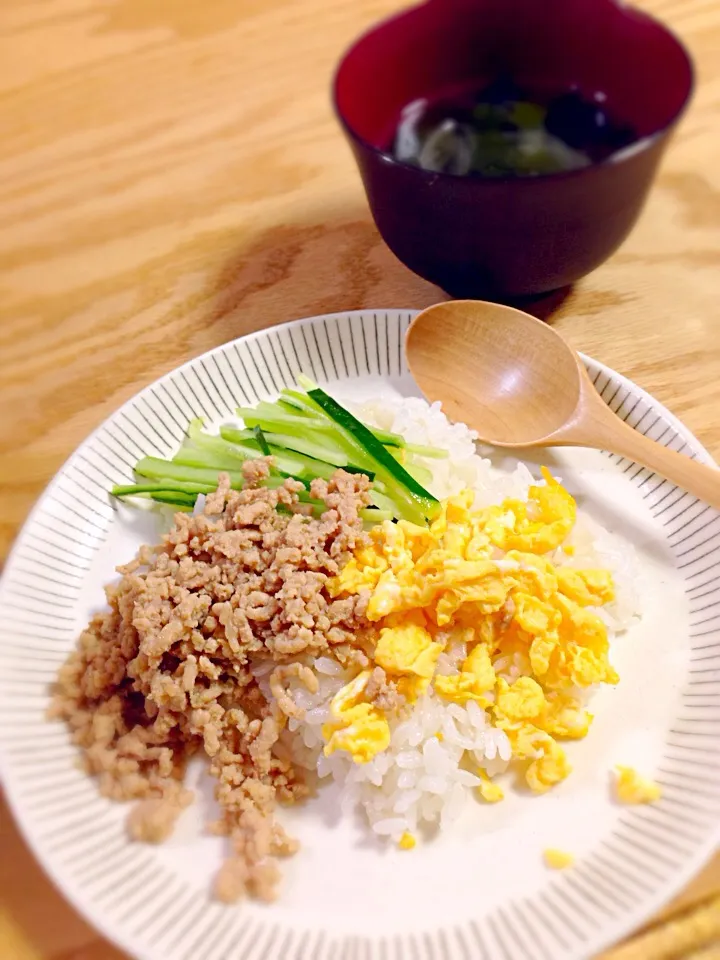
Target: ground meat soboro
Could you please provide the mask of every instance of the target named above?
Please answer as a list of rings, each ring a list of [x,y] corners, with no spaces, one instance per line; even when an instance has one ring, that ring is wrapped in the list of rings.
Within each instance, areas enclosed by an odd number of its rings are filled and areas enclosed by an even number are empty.
[[[364,537],[358,511],[369,504],[367,477],[338,472],[330,482],[315,481],[310,492],[328,506],[319,520],[305,517],[296,495],[302,484],[288,479],[282,488],[270,491],[260,485],[268,474],[268,463],[254,460],[243,467],[247,485],[241,492],[230,491],[228,477],[222,475],[217,491],[207,497],[203,515],[176,515],[174,527],[157,548],[143,547],[133,562],[119,569],[121,580],[105,589],[110,610],[94,617],[60,674],[52,713],[68,722],[89,773],[98,776],[101,793],[114,799],[139,801],[129,814],[128,829],[135,839],[157,843],[169,837],[179,813],[193,798],[182,785],[187,760],[199,749],[208,755],[222,816],[212,829],[230,838],[232,853],[216,880],[217,897],[232,902],[247,893],[272,900],[279,874],[274,856],[292,853],[297,847],[273,818],[276,802],[293,802],[308,793],[300,772],[274,748],[287,716],[298,710],[282,685],[295,676],[310,686],[315,680],[306,658],[335,650],[344,661],[369,628],[364,616],[367,596],[331,600],[324,588]],[[277,663],[272,680],[279,697],[269,704],[254,678],[251,663],[268,658]]]

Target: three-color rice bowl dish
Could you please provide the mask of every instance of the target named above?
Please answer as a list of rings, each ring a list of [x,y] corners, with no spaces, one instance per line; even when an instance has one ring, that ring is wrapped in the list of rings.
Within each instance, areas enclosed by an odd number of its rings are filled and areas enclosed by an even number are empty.
[[[277,858],[294,852],[298,844],[283,830],[281,808],[337,782],[344,814],[362,811],[369,831],[407,851],[459,816],[468,804],[496,804],[519,783],[533,793],[547,793],[572,774],[565,744],[585,737],[593,724],[588,702],[598,685],[618,683],[611,646],[639,614],[634,556],[580,511],[561,481],[544,468],[535,479],[524,465],[503,472],[478,452],[472,431],[418,398],[375,401],[347,410],[307,381],[305,391],[286,391],[276,402],[238,411],[242,422],[210,433],[195,423],[172,461],[140,460],[135,484],[113,489],[114,495],[173,505],[177,513],[158,546],[143,548],[106,590],[109,608],[93,618],[59,677],[52,711],[69,724],[86,766],[108,798],[134,801],[127,820],[134,840],[164,841],[193,797],[182,780],[190,757],[206,753],[219,811],[209,829],[228,837],[228,856],[215,880],[215,894],[227,902],[248,895],[273,899],[281,876]],[[626,771],[626,800],[654,800],[654,788]]]

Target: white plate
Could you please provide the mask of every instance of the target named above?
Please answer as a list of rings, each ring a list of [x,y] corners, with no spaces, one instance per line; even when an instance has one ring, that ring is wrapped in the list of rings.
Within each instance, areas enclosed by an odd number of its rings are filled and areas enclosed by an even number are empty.
[[[337,821],[334,787],[286,818],[303,849],[285,865],[281,900],[270,907],[251,903],[226,908],[208,900],[209,881],[221,858],[221,841],[200,834],[212,790],[207,785],[166,846],[129,845],[122,830],[126,809],[98,797],[94,782],[78,771],[65,728],[44,720],[49,684],[92,611],[103,605],[102,586],[140,543],[155,538],[153,515],[113,505],[106,492],[113,482],[128,481],[138,456],[172,454],[191,416],[222,420],[238,406],[272,395],[303,371],[347,397],[418,393],[403,360],[403,336],[413,313],[386,311],[339,314],[289,324],[219,347],[156,382],[122,407],[81,446],[50,484],[18,538],[0,587],[0,761],[10,803],[33,850],[70,901],[109,938],[142,960],[549,960],[588,957],[639,925],[686,883],[717,845],[720,802],[720,526],[718,513],[632,463],[595,452],[569,449],[545,456],[589,513],[632,543],[642,559],[644,619],[614,645],[613,658],[622,678],[618,688],[603,690],[592,702],[596,720],[587,739],[569,746],[575,773],[545,797],[512,796],[496,806],[476,805],[450,831],[410,852],[377,849],[354,821]],[[707,452],[675,418],[636,385],[589,359],[590,372],[607,403],[632,425],[668,446],[709,462]],[[610,771],[614,763],[637,765],[663,784],[663,800],[649,808],[617,808],[610,797]],[[549,845],[574,852],[577,865],[559,874],[545,871],[540,853]],[[191,778],[203,784],[201,768]]]

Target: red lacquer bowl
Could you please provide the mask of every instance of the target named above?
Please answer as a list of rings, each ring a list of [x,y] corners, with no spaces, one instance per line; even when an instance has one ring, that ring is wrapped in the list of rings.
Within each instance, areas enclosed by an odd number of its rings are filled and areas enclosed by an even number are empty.
[[[338,69],[333,87],[336,110],[354,151],[377,227],[390,248],[410,269],[456,296],[504,299],[541,294],[577,281],[607,259],[626,238],[641,210],[668,140],[693,91],[693,66],[686,49],[666,27],[644,13],[611,0],[430,0],[375,27],[349,48]],[[430,173],[393,159],[385,149],[402,106],[441,89],[478,80],[479,85],[508,72],[523,86],[561,90],[577,83],[583,91],[603,90],[639,138],[604,162],[576,171],[535,177],[496,179]]]

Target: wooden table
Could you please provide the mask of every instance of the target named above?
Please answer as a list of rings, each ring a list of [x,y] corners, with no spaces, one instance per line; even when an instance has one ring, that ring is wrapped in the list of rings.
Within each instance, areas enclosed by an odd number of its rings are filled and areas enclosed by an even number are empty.
[[[0,557],[5,555],[19,526],[52,473],[91,429],[142,386],[195,354],[259,327],[306,315],[364,307],[422,307],[440,298],[439,291],[411,274],[391,256],[372,225],[352,160],[331,112],[327,90],[334,63],[344,46],[368,24],[400,6],[395,0],[9,0],[0,9]],[[573,344],[630,376],[678,413],[715,456],[720,456],[720,169],[720,5],[716,0],[645,0],[648,7],[675,26],[698,60],[699,86],[693,106],[678,133],[641,222],[621,250],[559,305],[553,320]],[[119,955],[76,916],[45,879],[2,808],[0,812],[0,954],[9,960],[119,960]],[[690,956],[688,941],[664,939],[659,927],[607,956],[617,959]],[[664,919],[720,891],[719,858],[674,905]],[[710,905],[709,931],[720,913],[720,899]]]

